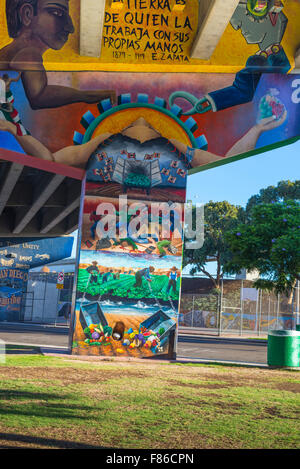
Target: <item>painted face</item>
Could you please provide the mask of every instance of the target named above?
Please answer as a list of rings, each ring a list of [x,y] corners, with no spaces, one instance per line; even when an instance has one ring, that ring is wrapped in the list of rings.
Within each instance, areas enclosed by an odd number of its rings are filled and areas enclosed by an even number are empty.
[[[67,41],[70,34],[74,33],[74,28],[72,20],[69,14],[69,0],[39,0],[38,2],[37,15],[33,17],[31,25],[32,31],[37,38],[49,48],[57,50],[61,49]]]
[[[254,11],[259,12],[261,12],[266,9],[267,5],[267,0],[258,0],[254,8]]]
[[[259,18],[263,17],[267,14],[268,10],[268,0],[247,0],[247,10],[255,17]]]

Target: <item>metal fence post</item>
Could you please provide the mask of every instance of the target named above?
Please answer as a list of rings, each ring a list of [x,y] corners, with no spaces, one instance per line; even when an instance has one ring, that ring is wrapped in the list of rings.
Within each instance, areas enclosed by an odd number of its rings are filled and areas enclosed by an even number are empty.
[[[241,281],[240,302],[241,302],[240,318],[240,336],[244,335],[243,334],[243,278]]]
[[[223,295],[223,278],[221,281],[221,291],[218,295],[218,332],[219,337],[221,335],[222,327],[222,323],[221,325],[222,319],[222,313]]]
[[[296,298],[296,325],[298,325],[300,320],[299,315],[299,295],[299,288],[300,284],[299,279],[296,284],[296,290],[295,294]]]
[[[267,295],[269,295],[268,308],[267,323],[267,330],[269,330],[270,324],[270,316],[271,304],[271,300],[270,293]]]
[[[279,309],[280,299],[280,295],[278,292],[277,297],[277,310],[276,325],[277,330],[279,326]]]
[[[259,293],[259,305],[258,322],[258,336],[260,336],[261,324],[262,307],[262,296],[263,292],[260,288]]]
[[[194,298],[195,298],[193,294],[192,310],[192,327],[194,327]]]
[[[258,330],[258,307],[260,291],[258,288],[257,293],[256,302],[255,319],[255,329],[254,327],[256,334]]]
[[[47,290],[48,278],[48,274],[49,276],[48,272],[46,275],[46,279],[45,283],[43,305],[42,319],[42,323],[44,323],[44,314],[45,308],[46,294]]]

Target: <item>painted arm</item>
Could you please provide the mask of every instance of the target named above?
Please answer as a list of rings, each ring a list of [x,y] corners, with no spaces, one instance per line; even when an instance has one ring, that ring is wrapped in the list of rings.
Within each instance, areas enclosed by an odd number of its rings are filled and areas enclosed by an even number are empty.
[[[280,119],[276,121],[274,117],[269,117],[262,120],[251,128],[243,137],[234,144],[226,154],[225,157],[228,157],[241,154],[253,150],[260,135],[265,131],[271,130],[276,128],[283,124],[287,117],[287,113],[286,111]],[[214,162],[225,158],[224,157],[199,149],[188,149],[188,146],[174,139],[169,139],[179,151],[185,155],[189,151],[192,157],[190,163],[193,168]]]
[[[56,85],[49,85],[46,72],[43,63],[43,59],[39,52],[28,48],[20,51],[10,63],[10,68],[22,72],[22,80],[25,92],[32,109],[54,108],[78,102],[96,103],[109,97],[114,104],[116,98],[115,91],[111,90],[94,90],[90,91],[80,90],[74,88]]]
[[[276,120],[274,116],[263,119],[257,124],[250,129],[239,141],[235,143],[227,153],[226,157],[232,156],[240,154],[245,153],[254,149],[257,141],[261,134],[265,131],[271,130],[276,128],[283,124],[287,116],[286,110],[280,120]]]
[[[48,85],[46,72],[31,71],[27,71],[22,73],[22,79],[26,95],[30,104],[32,109],[55,108],[66,105],[79,102],[96,103],[104,99],[110,98],[115,103],[115,92],[111,90],[97,90],[87,91],[79,90],[74,88],[56,85]]]
[[[13,82],[18,82],[20,80],[22,72],[19,72],[18,75],[18,77],[14,78],[10,78],[9,81],[9,85]]]

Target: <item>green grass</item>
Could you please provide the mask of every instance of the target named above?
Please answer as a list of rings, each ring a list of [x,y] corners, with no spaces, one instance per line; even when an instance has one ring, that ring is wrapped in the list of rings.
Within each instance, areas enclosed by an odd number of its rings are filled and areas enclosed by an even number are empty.
[[[132,448],[271,448],[299,448],[300,374],[296,371],[272,370],[266,369],[218,366],[165,365],[151,362],[139,362],[97,361],[91,362],[37,355],[8,355],[6,364],[0,365],[0,446],[83,448],[88,447]]]

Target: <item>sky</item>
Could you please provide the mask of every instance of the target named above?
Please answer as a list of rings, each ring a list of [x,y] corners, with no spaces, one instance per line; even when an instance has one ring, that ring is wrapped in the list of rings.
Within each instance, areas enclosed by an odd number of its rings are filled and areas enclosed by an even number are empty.
[[[245,206],[250,197],[258,193],[260,189],[266,188],[270,185],[276,185],[279,181],[288,179],[293,181],[300,178],[300,139],[298,142],[281,148],[257,155],[235,162],[205,171],[189,176],[187,190],[187,200],[191,200],[195,203],[206,203],[210,201],[221,201],[226,200],[235,205]]]
[[[300,178],[300,140],[295,143],[289,145],[225,165],[214,168],[189,176],[187,190],[187,200],[192,200],[193,203],[206,203],[211,200],[217,202],[227,200],[230,204],[245,206],[249,198],[253,195],[257,194],[262,189],[272,185],[276,186],[280,180],[289,180],[294,181]],[[206,270],[212,274],[216,274],[216,263],[212,262],[206,265]],[[185,268],[183,272],[188,273],[189,269]]]

